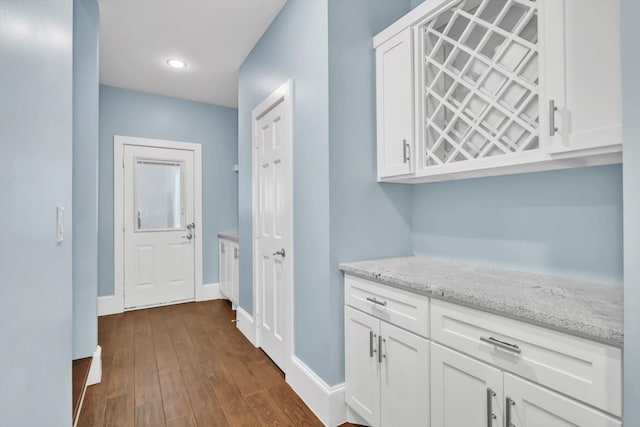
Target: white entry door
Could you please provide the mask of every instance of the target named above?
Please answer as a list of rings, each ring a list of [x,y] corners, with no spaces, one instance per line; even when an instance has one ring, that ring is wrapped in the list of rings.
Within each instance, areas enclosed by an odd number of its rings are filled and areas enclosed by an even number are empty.
[[[292,246],[291,119],[290,113],[289,86],[285,85],[254,110],[254,183],[256,190],[254,201],[255,275],[257,298],[258,344],[286,374],[287,346],[290,342],[292,303],[292,264],[291,260]]]
[[[177,302],[194,299],[195,288],[194,265],[195,254],[194,193],[194,151],[130,145],[124,145],[124,152],[124,291],[124,309]]]

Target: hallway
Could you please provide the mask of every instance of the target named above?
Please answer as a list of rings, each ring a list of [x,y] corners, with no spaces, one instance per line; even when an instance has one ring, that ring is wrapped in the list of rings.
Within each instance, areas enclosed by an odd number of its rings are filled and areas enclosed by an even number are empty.
[[[254,348],[236,328],[231,321],[234,316],[228,302],[221,300],[176,305],[129,312],[99,318],[99,343],[103,349],[103,383],[88,387],[78,423],[78,427],[181,426],[254,426],[267,425],[318,426],[322,424],[287,384],[282,373],[261,350]]]

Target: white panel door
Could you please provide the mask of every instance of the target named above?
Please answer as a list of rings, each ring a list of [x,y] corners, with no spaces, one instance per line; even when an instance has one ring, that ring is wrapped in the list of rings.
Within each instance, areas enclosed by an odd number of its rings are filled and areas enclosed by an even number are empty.
[[[503,427],[503,376],[502,372],[488,365],[441,346],[435,343],[431,343],[431,425],[435,427]]]
[[[507,417],[514,426],[522,427],[619,427],[623,424],[618,420],[568,398],[509,374],[504,373],[504,391],[507,398],[506,404]]]
[[[378,155],[378,178],[408,174],[413,171],[412,149],[413,145],[413,107],[412,62],[411,29],[408,28],[376,49],[377,123]]]
[[[286,306],[287,298],[285,294],[291,288],[292,272],[292,264],[287,258],[291,251],[291,146],[290,124],[286,112],[284,100],[282,100],[257,119],[255,125],[257,181],[257,215],[256,240],[257,256],[256,275],[259,306],[258,310],[259,344],[274,362],[284,370],[285,364],[287,328],[292,327],[288,323],[290,308]]]
[[[380,328],[380,350],[382,357],[380,366],[381,372],[381,426],[405,426],[426,427],[430,426],[429,413],[430,400],[429,395],[429,344],[427,340],[383,321]]]
[[[194,299],[195,288],[194,263],[195,259],[194,230],[194,151],[124,145],[124,305],[125,309]]]
[[[620,32],[620,0],[548,0],[543,2],[544,56],[544,82],[546,101],[543,105],[545,112],[542,116],[543,124],[543,136],[552,135],[546,150],[551,153],[559,153],[577,150],[618,145],[622,143],[621,128],[622,121],[621,108]],[[551,100],[558,109],[555,113],[549,109]],[[557,131],[550,130],[557,126]]]
[[[380,375],[378,347],[380,320],[350,307],[345,307],[345,383],[346,403],[364,419],[370,426],[375,427],[380,426]]]

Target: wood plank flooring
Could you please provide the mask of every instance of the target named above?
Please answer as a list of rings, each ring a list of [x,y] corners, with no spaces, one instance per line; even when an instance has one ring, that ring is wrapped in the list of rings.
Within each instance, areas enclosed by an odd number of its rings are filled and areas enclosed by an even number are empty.
[[[253,347],[231,322],[235,315],[228,302],[221,300],[183,304],[136,311],[99,318],[99,342],[102,347],[103,374],[102,383],[88,387],[78,425],[82,427],[134,427],[290,426],[321,426],[322,424],[284,380],[283,374],[262,351]]]

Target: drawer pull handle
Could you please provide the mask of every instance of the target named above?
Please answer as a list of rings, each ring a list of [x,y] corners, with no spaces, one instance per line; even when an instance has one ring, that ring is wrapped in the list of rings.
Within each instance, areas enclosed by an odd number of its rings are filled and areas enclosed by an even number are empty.
[[[378,305],[385,306],[387,305],[387,302],[385,301],[379,301],[374,297],[367,297],[366,300]]]
[[[493,399],[496,395],[496,394],[491,388],[487,388],[487,427],[491,427],[493,426],[493,422],[496,418],[496,416],[493,412],[492,405]]]
[[[484,342],[488,343],[506,350],[520,354],[521,350],[519,346],[517,345],[501,341],[493,337],[485,338],[487,337],[480,337],[480,340]]]

